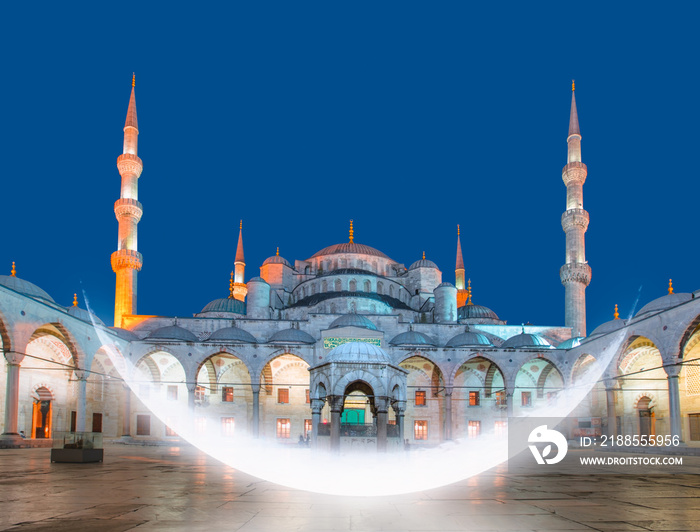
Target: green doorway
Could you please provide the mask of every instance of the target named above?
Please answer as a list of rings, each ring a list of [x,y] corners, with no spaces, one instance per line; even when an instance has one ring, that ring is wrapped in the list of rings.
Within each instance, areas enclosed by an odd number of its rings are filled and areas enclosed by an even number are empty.
[[[345,408],[342,413],[341,418],[341,424],[365,424],[365,409]]]

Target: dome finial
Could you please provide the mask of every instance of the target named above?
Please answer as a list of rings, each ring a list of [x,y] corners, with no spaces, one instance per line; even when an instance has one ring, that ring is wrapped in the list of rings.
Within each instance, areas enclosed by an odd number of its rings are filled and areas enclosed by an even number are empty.
[[[232,270],[230,278],[229,289],[230,293],[229,298],[230,299],[234,298],[234,273]]]
[[[279,256],[279,247],[277,247],[276,250],[276,256]]]
[[[16,276],[16,272],[15,263],[13,260],[12,265],[11,272],[11,276],[14,277]]]
[[[132,76],[132,88],[136,87],[135,86],[135,71]]]
[[[71,306],[75,307],[78,307],[78,304],[77,293],[74,293],[73,305]]]
[[[423,251],[422,256],[422,260],[425,260],[425,251]]]
[[[619,317],[618,306],[619,305],[615,304],[614,317],[615,320],[620,319]]]
[[[572,79],[572,92],[576,91],[575,90],[575,81],[576,80]]]
[[[670,294],[674,294],[673,293],[672,279],[669,279],[668,293]]]
[[[473,305],[472,300],[471,302],[472,296],[471,281],[472,280],[468,279],[467,296],[467,305]]]
[[[354,242],[354,236],[353,221],[351,218],[350,222],[349,237],[349,242],[352,243]]]
[[[460,235],[460,226],[458,223],[457,228],[457,232],[459,238]]]

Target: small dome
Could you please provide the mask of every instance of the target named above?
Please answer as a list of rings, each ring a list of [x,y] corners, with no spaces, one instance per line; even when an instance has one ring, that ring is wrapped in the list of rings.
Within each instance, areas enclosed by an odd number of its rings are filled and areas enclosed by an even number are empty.
[[[237,341],[247,343],[257,343],[255,337],[248,332],[238,327],[227,327],[215,331],[206,341]]]
[[[174,340],[188,342],[197,342],[198,338],[191,332],[179,326],[167,326],[158,329],[149,334],[147,338],[150,339],[161,339]]]
[[[205,306],[201,313],[215,312],[220,313],[232,313],[244,315],[246,314],[246,306],[245,302],[232,298],[220,298],[212,301]]]
[[[441,288],[451,288],[456,289],[454,285],[448,282],[443,282],[437,286],[436,289]]]
[[[585,338],[583,337],[573,337],[561,343],[557,346],[557,349],[562,349],[566,350],[574,348],[580,345],[582,340]]]
[[[122,328],[116,327],[110,327],[109,329],[122,339],[128,341],[137,341],[141,339],[137,335],[130,331]]]
[[[337,347],[330,351],[325,358],[325,362],[339,362],[352,363],[373,362],[385,364],[392,364],[390,356],[384,350],[377,346],[366,342],[348,342]]]
[[[501,346],[501,348],[529,348],[552,349],[553,347],[547,340],[538,334],[528,333],[521,333],[506,340]]]
[[[340,317],[335,320],[330,324],[329,329],[345,327],[358,327],[376,331],[377,329],[376,325],[366,317],[358,314],[347,314]]]
[[[311,335],[298,329],[289,328],[279,331],[272,335],[268,342],[295,343],[300,343],[313,344],[317,342]]]
[[[266,259],[263,263],[263,265],[272,264],[282,264],[291,268],[292,267],[289,261],[278,255],[274,255]]]
[[[96,316],[88,311],[76,306],[71,306],[67,308],[68,314],[81,320],[90,323],[94,322],[100,325],[104,325],[101,319]]]
[[[458,308],[458,319],[489,319],[500,320],[496,313],[489,308],[481,305],[470,304]]]
[[[459,347],[482,346],[492,347],[493,345],[491,341],[484,335],[479,333],[469,331],[456,335],[448,341],[445,347]]]
[[[654,300],[644,306],[640,310],[635,316],[635,318],[648,313],[661,311],[678,305],[692,299],[692,295],[688,293],[671,293]]]
[[[30,297],[41,299],[55,303],[52,297],[42,289],[30,282],[15,276],[0,275],[0,285],[4,286],[10,289]]]
[[[600,325],[589,334],[588,338],[605,334],[618,330],[622,328],[627,324],[627,320],[621,319],[614,319]]]
[[[422,345],[437,346],[438,342],[429,335],[411,330],[406,332],[398,334],[389,343],[392,345]]]
[[[422,259],[415,262],[409,267],[409,270],[413,270],[419,268],[426,268],[439,269],[435,263],[431,261],[426,259]]]
[[[258,276],[252,278],[248,281],[249,283],[254,282],[268,284],[265,280]]]

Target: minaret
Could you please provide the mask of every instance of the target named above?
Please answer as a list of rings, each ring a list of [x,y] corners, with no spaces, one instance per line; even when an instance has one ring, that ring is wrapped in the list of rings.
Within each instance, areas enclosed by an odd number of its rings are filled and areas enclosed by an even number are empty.
[[[560,277],[565,289],[565,325],[572,328],[572,337],[586,337],[586,316],[585,291],[591,279],[591,269],[585,258],[585,235],[589,222],[589,213],[583,209],[583,197],[582,188],[587,176],[587,168],[581,158],[581,137],[575,99],[575,86],[572,81],[572,98],[568,139],[568,161],[562,172],[562,177],[567,189],[567,206],[561,220],[563,229],[566,235],[566,249],[565,264],[560,270]]]
[[[122,326],[122,316],[136,314],[137,292],[137,274],[143,263],[142,255],[137,251],[137,225],[143,213],[142,205],[138,200],[138,180],[143,168],[142,162],[138,155],[138,128],[135,98],[135,75],[132,79],[132,89],[125,123],[123,153],[117,160],[117,166],[122,179],[120,199],[115,202],[114,211],[119,224],[118,233],[118,250],[111,255],[111,263],[116,276],[115,313],[114,324],[118,327]]]
[[[242,235],[242,219],[239,226],[239,234],[236,254],[235,259],[235,269],[233,289],[233,297],[238,300],[244,301],[247,294],[247,287],[244,281],[245,264]]]
[[[455,276],[456,280],[455,285],[457,289],[457,308],[464,306],[467,300],[467,290],[465,290],[465,271],[462,253],[460,234],[460,227],[458,224],[457,229],[457,244],[456,263]]]

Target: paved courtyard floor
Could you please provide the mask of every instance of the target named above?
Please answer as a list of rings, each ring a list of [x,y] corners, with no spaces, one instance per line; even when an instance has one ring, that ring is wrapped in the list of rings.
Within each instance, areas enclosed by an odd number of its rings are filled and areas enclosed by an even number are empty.
[[[288,489],[233,470],[191,447],[153,447],[106,445],[104,464],[50,464],[49,449],[0,450],[0,530],[37,531],[212,531],[223,530],[258,531],[325,531],[341,530],[374,531],[565,531],[589,530],[608,531],[662,530],[667,531],[700,531],[700,475],[697,467],[689,467],[685,474],[656,476],[612,475],[535,475],[510,473],[503,467],[446,487],[408,495],[384,497],[337,497]]]

